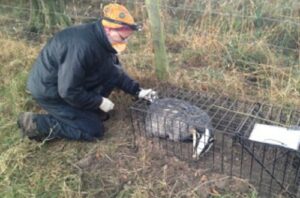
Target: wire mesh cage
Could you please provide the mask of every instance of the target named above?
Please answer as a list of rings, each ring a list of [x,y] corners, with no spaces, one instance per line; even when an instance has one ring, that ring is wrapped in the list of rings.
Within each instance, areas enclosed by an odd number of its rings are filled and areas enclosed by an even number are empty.
[[[289,127],[293,127],[300,126],[300,111],[271,105],[267,104],[244,101],[214,94],[201,93],[172,87],[162,87],[158,99],[152,103],[139,100],[134,103],[131,108],[131,119],[136,142],[141,138],[152,141],[168,155],[175,156],[182,160],[195,162],[199,168],[204,168],[227,175],[239,177],[247,180],[256,187],[261,196],[273,197],[279,194],[288,197],[299,197],[300,173],[300,154],[299,150],[294,150],[281,146],[253,141],[248,139],[256,123],[262,124]]]

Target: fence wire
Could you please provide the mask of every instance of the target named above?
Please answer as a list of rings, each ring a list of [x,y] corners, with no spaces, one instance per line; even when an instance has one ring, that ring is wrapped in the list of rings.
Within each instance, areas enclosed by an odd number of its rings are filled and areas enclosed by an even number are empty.
[[[300,96],[300,91],[297,87],[300,83],[299,75],[300,55],[300,34],[299,30],[300,24],[300,17],[295,14],[299,3],[289,1],[290,9],[274,6],[273,10],[280,9],[279,13],[264,14],[260,9],[271,2],[265,1],[248,9],[246,0],[235,3],[228,1],[221,2],[207,1],[179,1],[163,1],[159,6],[165,31],[168,56],[173,64],[188,69],[195,69],[208,66],[220,68],[220,73],[227,70],[240,71],[244,80],[240,82],[243,86],[251,85],[253,90],[264,90],[261,95],[282,90],[287,90],[286,95]],[[43,44],[57,31],[65,27],[59,26],[51,26],[49,31],[33,32],[28,28],[30,24],[30,13],[32,9],[11,4],[0,4],[1,13],[0,18],[1,33],[5,36],[26,41],[32,44]],[[74,24],[78,24],[98,20],[100,15],[100,7],[107,3],[116,1],[104,1],[92,2],[87,1],[73,1],[72,6],[69,2],[65,13],[55,12],[49,12],[49,14],[68,16]],[[132,45],[135,49],[127,51],[124,56],[134,56],[137,51],[144,52],[145,46],[149,44],[149,32],[150,25],[147,18],[145,2],[141,1],[117,1],[131,5],[135,16],[144,23],[145,31],[135,37]],[[217,74],[192,73],[194,80],[207,79],[208,75],[215,80],[219,78]],[[147,50],[142,56],[146,59],[153,56],[151,51]],[[228,10],[226,2],[235,8],[240,4],[241,8]],[[45,25],[38,21],[37,25]],[[220,81],[226,81],[221,77]],[[286,13],[281,10],[287,9]],[[172,60],[175,56],[176,61]]]
[[[208,11],[204,9],[203,10],[195,9],[191,7],[179,7],[164,5],[159,4],[161,5],[157,6],[164,11],[170,10],[171,11],[175,12],[179,10],[181,10],[191,12],[198,12],[203,14],[216,15],[230,17],[237,17],[245,19],[256,19],[259,17],[255,15],[242,15],[237,12],[224,12],[212,10]],[[280,19],[269,17],[262,16],[259,18],[265,21],[268,21],[280,23],[289,23],[298,27],[300,27],[299,16],[298,19],[292,20],[290,19],[286,16],[280,16],[279,15]],[[21,12],[29,12],[33,10],[39,12],[43,12],[43,10],[31,9],[33,8],[25,7],[20,7],[2,4],[0,4],[1,9],[2,8],[8,8],[16,10],[18,10]],[[57,12],[50,12],[52,11],[46,13],[57,15],[65,15],[70,17],[86,19],[95,19],[95,17],[83,16],[69,14]],[[140,3],[134,2],[135,6],[138,6],[145,7],[145,3]],[[112,1],[110,1],[102,1],[102,3],[108,3]]]

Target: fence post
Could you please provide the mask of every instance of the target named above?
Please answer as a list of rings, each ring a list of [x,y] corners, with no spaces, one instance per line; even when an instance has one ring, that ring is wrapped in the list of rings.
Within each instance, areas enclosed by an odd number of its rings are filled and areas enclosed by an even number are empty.
[[[156,73],[159,79],[162,80],[167,78],[168,76],[168,66],[169,68],[165,44],[163,26],[161,22],[160,17],[159,0],[145,0],[146,4],[147,10],[149,16],[151,27],[152,40],[154,49],[155,57]]]

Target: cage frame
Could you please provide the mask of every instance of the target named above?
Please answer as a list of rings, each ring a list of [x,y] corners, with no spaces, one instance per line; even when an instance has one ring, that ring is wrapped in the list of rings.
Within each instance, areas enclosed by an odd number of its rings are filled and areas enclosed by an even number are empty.
[[[269,124],[286,127],[295,126],[300,126],[300,110],[273,105],[260,102],[247,101],[222,95],[203,92],[198,92],[180,88],[168,86],[164,87],[160,86],[155,89],[160,93],[159,98],[163,98],[167,97],[180,99],[191,103],[208,112],[211,117],[218,142],[214,144],[209,152],[197,160],[178,155],[183,154],[181,141],[176,143],[160,138],[147,136],[145,132],[145,117],[149,103],[143,100],[137,100],[130,108],[130,115],[135,146],[139,137],[144,137],[149,140],[150,138],[160,148],[164,149],[167,155],[175,156],[182,160],[195,164],[200,168],[206,167],[208,159],[212,158],[212,163],[211,172],[216,172],[245,179],[256,186],[261,196],[274,197],[279,193],[284,196],[295,198],[300,195],[300,151],[294,150],[276,145],[262,143],[248,139],[255,123]],[[250,162],[249,169],[245,168],[247,160]],[[174,145],[179,145],[179,150],[176,152]],[[273,157],[274,161],[267,163],[268,159]],[[226,144],[231,144],[230,149],[226,148]],[[258,170],[258,175],[253,173]],[[173,146],[173,151],[169,149]],[[225,117],[228,120],[224,121]],[[295,168],[293,163],[296,163]]]

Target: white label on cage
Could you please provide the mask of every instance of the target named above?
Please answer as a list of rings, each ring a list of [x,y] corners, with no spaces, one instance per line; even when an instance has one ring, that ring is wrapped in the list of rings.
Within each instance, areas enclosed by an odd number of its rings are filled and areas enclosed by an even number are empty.
[[[300,130],[284,128],[284,127],[275,126],[260,124],[256,123],[253,129],[249,138],[251,140],[270,144],[284,146],[282,147],[290,148],[298,151],[298,147],[300,143]]]

